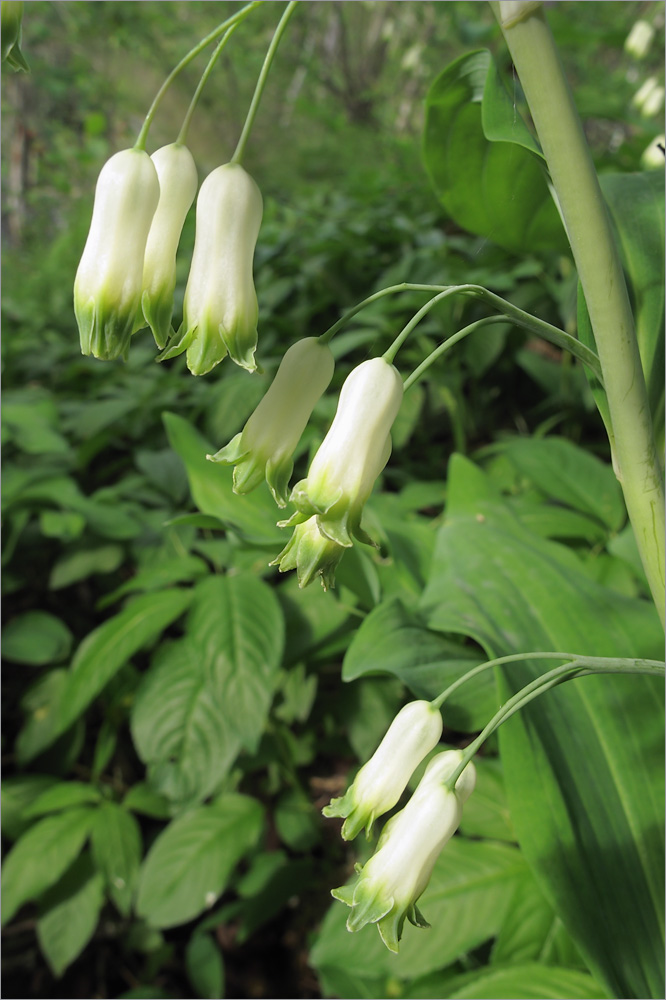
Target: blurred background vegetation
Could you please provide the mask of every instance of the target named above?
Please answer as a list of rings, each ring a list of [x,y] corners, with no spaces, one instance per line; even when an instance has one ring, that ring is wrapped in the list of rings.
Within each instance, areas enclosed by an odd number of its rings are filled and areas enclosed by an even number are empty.
[[[106,692],[88,731],[77,725],[41,757],[35,720],[72,648],[110,613],[106,610],[138,572],[187,552],[214,569],[255,569],[272,579],[264,550],[244,549],[195,524],[163,526],[192,508],[183,464],[169,447],[161,415],[167,409],[188,419],[218,449],[242,427],[285,349],[298,338],[320,334],[345,309],[380,287],[400,282],[478,282],[569,331],[575,330],[576,281],[568,255],[517,256],[459,230],[444,214],[427,180],[420,153],[424,98],[431,81],[453,58],[475,47],[490,47],[510,82],[512,69],[488,5],[474,2],[350,2],[301,4],[282,43],[247,152],[246,165],[265,195],[265,214],[254,264],[260,312],[258,356],[269,375],[252,379],[228,363],[201,380],[190,377],[181,359],[158,366],[149,330],[136,335],[127,365],[81,357],[72,307],[72,283],[88,227],[96,176],[110,154],[133,143],[147,108],[163,78],[189,47],[242,4],[198,2],[34,2],[25,5],[22,46],[31,74],[3,70],[2,125],[4,619],[7,624],[37,610],[63,623],[47,652],[10,647],[4,680],[3,745],[5,772],[88,778],[106,772],[130,785],[141,769],[124,731],[138,657]],[[556,431],[608,460],[607,442],[583,376],[566,356],[508,326],[486,341],[467,341],[403,407],[385,485],[396,492],[414,480],[433,483],[431,514],[441,511],[446,461],[451,450],[479,456],[507,434]],[[647,77],[663,83],[663,4],[658,2],[564,2],[545,5],[600,172],[638,170],[642,154],[663,128],[660,109],[647,117],[632,101]],[[342,851],[310,817],[304,826],[284,804],[275,837],[299,857],[298,891],[285,890],[275,918],[249,920],[223,937],[229,996],[319,996],[320,984],[307,963],[309,935],[324,913]],[[153,978],[163,992],[124,992],[128,996],[190,996],[185,961],[178,931],[151,947],[135,928],[129,943],[111,918],[57,986],[35,942],[31,917],[8,927],[4,955],[7,996],[115,996]],[[378,734],[401,697],[397,681],[361,681],[351,692],[337,684],[345,638],[368,599],[345,578],[320,627],[328,642],[318,649],[319,686],[331,699],[284,709],[286,724],[309,719],[287,754],[312,776],[330,775],[338,760],[342,780],[355,753],[361,758],[373,741],[357,720],[370,710]],[[189,135],[201,179],[232,153],[281,4],[263,4],[235,33],[205,91]],[[408,295],[378,303],[336,340],[338,387],[350,366],[385,348],[424,297]],[[424,321],[404,359],[414,365],[441,337],[482,314],[474,303],[450,303]],[[156,118],[149,149],[173,141],[203,66],[201,58],[181,75]],[[631,596],[643,593],[640,578],[608,560],[589,570]],[[658,30],[649,52],[639,61],[623,49],[636,19],[645,18]],[[333,413],[334,395],[322,399],[301,449],[301,462]],[[192,212],[183,234],[176,312],[180,309],[194,236]],[[298,626],[293,580],[278,587]],[[342,717],[350,721],[351,745],[339,735]],[[12,841],[21,829],[10,825],[2,831]]]

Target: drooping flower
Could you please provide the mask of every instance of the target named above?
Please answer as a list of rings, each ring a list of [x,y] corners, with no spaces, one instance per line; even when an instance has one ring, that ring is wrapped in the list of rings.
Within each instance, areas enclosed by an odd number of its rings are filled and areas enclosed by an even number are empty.
[[[288,485],[293,468],[293,455],[316,403],[328,386],[333,375],[334,361],[330,348],[316,338],[306,338],[293,345],[286,352],[270,387],[241,432],[235,436],[227,446],[208,458],[212,461],[235,465],[233,480],[234,492],[242,494],[250,492],[265,478],[276,502],[283,508],[286,504]]]
[[[131,336],[140,307],[145,250],[151,223],[158,204],[160,190],[156,168],[146,152],[138,149],[127,149],[113,155],[103,167],[97,183],[91,225],[74,284],[74,307],[80,335],[82,353],[104,360],[127,357]]]
[[[402,402],[403,386],[398,370],[382,358],[375,358],[362,363],[351,372],[343,385],[334,421],[312,462],[306,479],[296,484],[289,499],[297,506],[297,512],[280,526],[292,526],[314,516],[320,533],[341,547],[352,547],[354,538],[367,544],[373,542],[360,526],[363,509],[378,476],[386,464],[391,452],[391,428]]]
[[[173,143],[158,149],[151,157],[159,179],[160,197],[148,236],[144,260],[141,303],[142,316],[150,327],[158,347],[163,348],[172,334],[171,321],[173,309],[173,298],[176,280],[176,254],[185,218],[195,198],[198,182],[197,170],[191,152],[183,144]]]
[[[257,344],[258,305],[253,280],[253,256],[263,212],[262,196],[256,183],[240,164],[228,163],[215,169],[202,184],[197,201],[195,246],[183,305],[183,322],[174,344],[168,346],[162,357],[172,357],[186,350],[188,367],[193,374],[202,375],[213,369],[228,353],[233,361],[250,371],[258,369],[254,357]]]
[[[431,760],[419,785],[404,809],[387,823],[379,840],[376,853],[358,872],[354,883],[333,890],[332,895],[352,908],[346,924],[349,931],[357,931],[369,923],[376,923],[382,940],[391,951],[397,953],[405,919],[419,927],[429,926],[416,904],[426,887],[439,854],[459,826],[463,804],[472,792],[475,782],[475,770],[472,763],[468,764],[458,779],[453,792],[445,784],[462,760],[463,751],[445,751]]]
[[[16,71],[29,71],[29,67],[20,48],[22,26],[23,4],[22,0],[2,0],[0,7],[0,18],[1,56],[2,62],[6,62]]]
[[[304,522],[297,524],[289,542],[277,557],[269,565],[276,565],[282,573],[296,568],[299,586],[304,589],[318,574],[321,578],[322,585],[325,591],[335,585],[335,570],[345,552],[345,548],[323,535],[319,529],[316,517],[312,517]]]
[[[341,831],[344,839],[353,840],[364,826],[369,839],[376,818],[389,811],[398,801],[415,769],[424,758],[438,743],[443,729],[441,713],[427,701],[414,701],[403,707],[396,716],[379,746],[368,762],[361,768],[344,796],[335,799],[322,811],[326,817],[346,817]]]

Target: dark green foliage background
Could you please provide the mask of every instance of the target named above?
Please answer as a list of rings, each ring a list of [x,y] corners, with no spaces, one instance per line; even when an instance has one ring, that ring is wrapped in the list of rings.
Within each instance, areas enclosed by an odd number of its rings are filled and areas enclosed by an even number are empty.
[[[527,815],[519,794],[508,802],[496,743],[479,762],[479,786],[422,902],[433,930],[407,933],[398,960],[385,952],[373,928],[348,936],[341,904],[329,909],[329,889],[345,880],[365,845],[346,847],[319,810],[373,750],[398,707],[410,696],[429,697],[487,655],[577,640],[560,607],[545,635],[510,617],[535,599],[534,584],[567,575],[570,601],[594,618],[590,631],[603,646],[606,617],[616,621],[620,655],[657,656],[660,640],[591,391],[579,365],[506,323],[462,342],[406,399],[395,428],[393,456],[368,507],[367,522],[382,546],[345,555],[334,593],[299,589],[267,566],[285,542],[268,491],[234,498],[229,473],[202,458],[241,430],[289,344],[324,331],[347,308],[382,286],[403,282],[479,283],[570,333],[576,330],[576,275],[562,240],[526,249],[492,234],[470,234],[439,203],[420,158],[426,91],[445,66],[471,49],[490,48],[512,90],[511,70],[489,7],[478,3],[381,3],[302,3],[283,41],[248,149],[246,165],[263,190],[265,213],[255,260],[262,376],[250,376],[226,362],[205,378],[191,378],[181,359],[158,366],[148,330],[135,336],[127,365],[81,357],[70,292],[89,222],[95,179],[106,157],[132,143],[157,86],[183,53],[240,3],[26,3],[22,47],[32,74],[3,73],[3,762],[3,838],[13,850],[4,873],[4,991],[11,996],[185,997],[604,997],[617,981],[592,946],[573,940],[518,847],[511,807]],[[641,153],[662,126],[638,115],[630,100],[646,76],[662,73],[663,3],[558,3],[548,12],[600,172],[638,171]],[[280,5],[264,4],[238,30],[204,93],[189,141],[202,177],[232,153]],[[333,342],[337,372],[300,444],[294,480],[331,422],[337,390],[351,367],[385,349],[425,297],[410,293],[386,298],[358,316]],[[485,314],[474,300],[449,299],[422,323],[397,360],[405,375],[444,337]],[[494,683],[464,687],[445,720],[445,741],[459,746],[482,727],[498,701]],[[185,71],[155,121],[150,149],[173,140],[203,63]],[[645,62],[623,53],[624,38],[639,15],[661,27]],[[176,313],[180,309],[195,234],[191,212],[180,249]],[[515,554],[522,546],[540,554],[537,578]],[[475,518],[482,506],[494,544],[479,539]],[[466,606],[466,586],[486,595],[479,611]],[[659,733],[645,723],[645,746],[658,753]],[[508,580],[516,596],[512,608],[500,603]],[[638,703],[622,719],[629,728],[644,709]],[[495,611],[505,632],[491,632]]]

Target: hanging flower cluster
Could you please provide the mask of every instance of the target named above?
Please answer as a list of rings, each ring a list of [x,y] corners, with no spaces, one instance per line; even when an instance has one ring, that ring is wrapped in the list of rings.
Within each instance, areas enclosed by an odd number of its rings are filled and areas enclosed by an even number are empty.
[[[358,866],[353,883],[332,890],[332,895],[352,908],[346,924],[349,931],[357,931],[369,923],[376,923],[383,941],[391,951],[397,952],[405,920],[419,927],[429,926],[416,905],[427,885],[440,852],[459,826],[463,804],[474,789],[476,777],[473,764],[468,762],[453,787],[448,787],[463,759],[463,750],[449,750],[436,754],[430,761],[418,786],[405,807],[386,823],[379,839],[376,852],[364,867]],[[416,767],[437,744],[442,731],[441,713],[428,702],[416,701],[407,705],[399,712],[374,755],[360,770],[344,797],[333,800],[323,811],[326,817],[346,817],[342,830],[343,839],[353,839],[365,825],[369,836],[374,820],[396,805]]]
[[[239,164],[226,164],[213,171],[204,181],[198,197],[195,248],[185,296],[183,324],[176,336],[171,325],[176,274],[176,254],[185,218],[195,198],[198,180],[196,167],[188,147],[175,142],[149,155],[136,148],[116,153],[103,168],[98,179],[90,231],[75,280],[74,302],[83,353],[105,360],[127,357],[131,335],[148,324],[159,347],[164,349],[161,360],[186,352],[188,367],[194,375],[206,374],[228,354],[238,364],[254,372],[258,310],[252,272],[253,255],[262,216],[262,196],[255,182]]]

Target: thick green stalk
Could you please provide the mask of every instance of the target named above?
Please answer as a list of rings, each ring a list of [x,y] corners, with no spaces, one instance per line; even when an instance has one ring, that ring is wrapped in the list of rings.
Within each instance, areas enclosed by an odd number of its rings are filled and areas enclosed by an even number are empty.
[[[648,400],[628,293],[609,218],[579,118],[561,66],[557,49],[541,8],[533,3],[493,3],[529,107],[556,193],[587,304],[603,375],[613,435],[614,466],[622,489],[645,571],[657,609],[664,620],[665,582],[664,554],[665,544],[663,483],[655,445]]]

